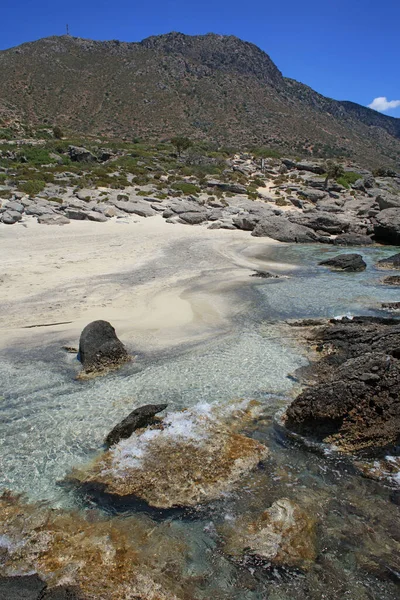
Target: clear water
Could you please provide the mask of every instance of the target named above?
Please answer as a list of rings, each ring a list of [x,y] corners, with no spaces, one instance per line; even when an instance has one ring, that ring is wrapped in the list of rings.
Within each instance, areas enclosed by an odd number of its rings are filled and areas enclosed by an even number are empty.
[[[99,451],[105,436],[114,424],[134,408],[147,403],[167,402],[172,410],[206,402],[215,403],[238,398],[256,398],[263,402],[265,417],[261,424],[247,433],[268,444],[272,455],[263,468],[248,476],[235,492],[191,515],[177,514],[171,517],[171,529],[185,540],[190,549],[190,558],[185,560],[186,573],[197,581],[193,598],[298,600],[339,598],[393,600],[398,597],[399,545],[399,502],[397,492],[360,476],[350,463],[335,456],[313,453],[285,437],[273,424],[275,414],[288,404],[294,391],[292,373],[306,362],[304,350],[287,337],[279,322],[287,318],[328,317],[349,314],[385,314],[379,308],[381,302],[398,300],[398,290],[378,283],[388,273],[372,267],[376,261],[393,253],[396,249],[362,249],[369,268],[366,272],[349,274],[331,272],[315,265],[322,259],[341,251],[317,246],[277,246],[263,259],[298,264],[298,269],[287,272],[288,278],[270,281],[249,279],[249,287],[240,291],[248,311],[233,322],[230,334],[170,353],[139,357],[136,362],[104,378],[82,382],[73,380],[79,368],[75,358],[56,348],[48,348],[39,356],[10,349],[0,355],[1,406],[0,443],[1,470],[0,486],[15,492],[24,492],[32,500],[42,500],[51,505],[80,511],[83,501],[59,483],[72,467],[85,463]],[[313,568],[306,574],[281,573],[240,567],[229,561],[221,550],[218,528],[221,523],[247,513],[257,515],[281,497],[292,498],[317,517],[318,523],[318,558]]]

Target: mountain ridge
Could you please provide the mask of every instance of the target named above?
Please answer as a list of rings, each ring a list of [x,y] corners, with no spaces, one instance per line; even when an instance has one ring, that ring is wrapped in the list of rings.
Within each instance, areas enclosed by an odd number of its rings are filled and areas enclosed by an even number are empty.
[[[400,120],[349,101],[340,101],[325,97],[306,85],[284,76],[268,55],[255,45],[235,37],[210,33],[196,36],[173,32],[157,36],[151,36],[139,42],[98,41],[68,36],[53,36],[24,44],[0,52],[0,102],[3,106],[2,114],[13,113],[28,123],[55,123],[80,133],[120,137],[138,136],[158,138],[167,137],[178,133],[238,146],[266,145],[300,153],[314,152],[315,146],[329,149],[333,155],[353,156],[371,164],[385,163],[398,165],[400,161]]]

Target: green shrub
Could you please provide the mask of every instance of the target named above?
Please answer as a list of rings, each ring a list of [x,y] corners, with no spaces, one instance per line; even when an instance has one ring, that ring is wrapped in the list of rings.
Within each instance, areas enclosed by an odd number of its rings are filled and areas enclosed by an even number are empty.
[[[63,132],[59,126],[54,126],[53,129],[53,134],[54,138],[58,139],[62,139],[64,136]]]
[[[274,149],[263,147],[259,147],[261,148],[252,148],[251,152],[255,158],[279,158],[282,156],[280,152]]]
[[[38,194],[43,191],[46,185],[46,182],[42,180],[30,180],[23,183],[18,186],[19,191],[23,192],[30,196],[34,196]]]
[[[196,194],[200,192],[200,188],[197,186],[191,183],[183,182],[178,182],[171,185],[174,190],[180,191],[185,194],[191,195],[192,194]]]
[[[0,139],[11,140],[14,138],[14,135],[12,130],[8,128],[0,128]]]
[[[351,172],[344,172],[343,175],[337,178],[337,183],[338,183],[347,189],[359,179],[360,179],[360,175],[359,173]]]

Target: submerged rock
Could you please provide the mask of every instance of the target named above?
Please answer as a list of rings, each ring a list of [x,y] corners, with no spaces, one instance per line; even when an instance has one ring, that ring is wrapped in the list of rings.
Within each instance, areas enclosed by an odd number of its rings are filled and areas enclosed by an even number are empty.
[[[132,411],[128,416],[115,426],[105,439],[105,444],[108,448],[116,444],[123,439],[129,438],[135,430],[155,424],[157,422],[154,418],[156,414],[166,409],[168,404],[160,404],[158,405],[146,405]]]
[[[399,321],[388,319],[357,318],[352,321],[338,322],[319,332],[316,337],[324,355],[320,362],[312,366],[313,376],[319,382],[302,392],[292,403],[286,412],[285,423],[288,429],[316,440],[334,444],[342,450],[361,454],[365,456],[380,456],[396,448],[400,441],[400,326]]]
[[[251,274],[250,276],[252,277],[268,279],[266,278],[273,278],[275,279],[280,277],[267,271],[256,271],[256,272]]]
[[[90,511],[85,516],[76,512],[68,512],[25,503],[19,498],[4,494],[0,499],[0,529],[2,533],[0,575],[9,579],[0,581],[0,597],[5,600],[124,600],[128,598],[146,600],[188,600],[190,596],[190,580],[185,579],[183,568],[187,548],[181,537],[171,529],[170,523],[158,524],[145,516],[105,517]],[[30,577],[13,578],[16,572]],[[9,595],[1,595],[2,590],[6,588]],[[15,596],[10,593],[17,588]]]
[[[109,322],[99,320],[89,323],[83,330],[80,337],[79,350],[78,356],[86,373],[89,373],[111,368],[115,368],[129,361],[129,356],[124,346],[117,336],[114,329]]]
[[[241,478],[267,456],[268,451],[265,446],[254,440],[231,430],[224,420],[219,419],[217,411],[208,405],[199,405],[193,409],[168,414],[159,424],[133,434],[129,439],[121,441],[99,457],[85,469],[74,470],[68,479],[73,482],[84,487],[120,497],[135,497],[157,508],[187,507],[210,501],[233,488]]]
[[[400,285],[400,276],[389,276],[385,278],[384,277],[383,283],[389,285],[397,286]]]
[[[361,255],[357,254],[343,254],[320,262],[319,265],[324,266],[328,266],[335,270],[339,270],[349,272],[357,272],[365,270],[367,266],[363,259]]]
[[[224,551],[235,558],[253,557],[257,564],[271,564],[275,566],[298,568],[305,570],[312,565],[316,557],[316,545],[315,520],[312,518],[295,503],[288,499],[284,498],[275,502],[254,522],[242,517],[235,520],[226,533]]]

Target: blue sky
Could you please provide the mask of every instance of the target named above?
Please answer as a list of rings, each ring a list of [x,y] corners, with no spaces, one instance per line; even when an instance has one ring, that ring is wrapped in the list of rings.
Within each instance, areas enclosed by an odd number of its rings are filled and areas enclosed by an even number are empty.
[[[285,76],[291,77],[305,83],[324,95],[338,99],[344,99],[368,105],[376,98],[382,98],[375,106],[385,108],[384,97],[392,106],[385,114],[400,117],[400,0],[387,0],[382,5],[375,0],[290,0],[283,1],[255,0],[246,3],[241,0],[199,0],[195,4],[189,0],[155,0],[144,2],[132,0],[70,0],[66,2],[43,0],[1,0],[0,50],[43,37],[65,33],[65,25],[69,24],[72,35],[95,39],[118,39],[126,41],[138,41],[147,36],[175,31],[191,34],[214,32],[222,34],[232,34],[254,43],[267,52]]]

